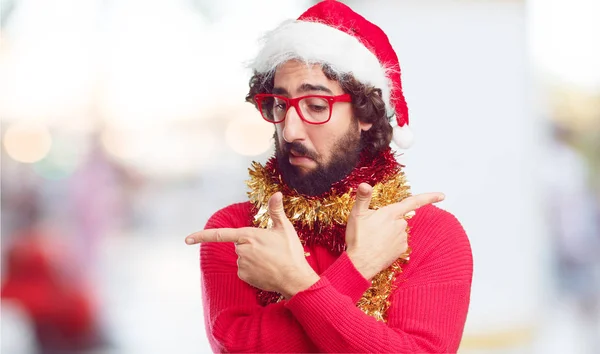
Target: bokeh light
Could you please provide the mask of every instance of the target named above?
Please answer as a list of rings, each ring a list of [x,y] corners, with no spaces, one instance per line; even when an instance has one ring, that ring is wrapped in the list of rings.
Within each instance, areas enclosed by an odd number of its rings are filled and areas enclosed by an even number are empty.
[[[39,175],[50,180],[59,180],[69,177],[81,164],[87,155],[88,145],[86,140],[82,139],[78,139],[71,136],[55,136],[53,140],[52,146],[48,154],[42,159],[33,165],[34,171]]]
[[[245,104],[237,109],[235,116],[228,124],[226,129],[225,136],[227,145],[240,155],[249,156],[256,156],[265,153],[272,145],[273,125],[266,122],[262,119],[256,109],[249,104]]]
[[[118,129],[114,127],[107,127],[101,132],[100,139],[101,143],[106,152],[119,160],[127,162],[139,157],[144,154],[144,147],[142,143],[139,139],[136,139],[136,135],[134,131],[128,131],[124,129]]]
[[[9,156],[18,162],[29,163],[33,163],[39,161],[47,155],[52,145],[52,138],[48,128],[43,125],[35,123],[15,123],[8,128],[4,136],[4,146]]]

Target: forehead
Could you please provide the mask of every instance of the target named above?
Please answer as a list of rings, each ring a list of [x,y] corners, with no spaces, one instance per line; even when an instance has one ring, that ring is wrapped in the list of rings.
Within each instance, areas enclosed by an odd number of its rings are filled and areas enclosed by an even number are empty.
[[[328,79],[323,72],[322,66],[318,64],[310,64],[295,60],[290,60],[278,66],[275,72],[274,79],[274,87],[278,88],[282,88],[292,93],[297,91],[302,84],[322,85],[328,88],[335,94],[342,94],[343,90],[337,81]]]

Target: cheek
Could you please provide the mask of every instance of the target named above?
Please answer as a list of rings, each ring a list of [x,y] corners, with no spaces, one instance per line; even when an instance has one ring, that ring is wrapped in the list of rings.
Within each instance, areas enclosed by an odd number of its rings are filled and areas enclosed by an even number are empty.
[[[309,133],[309,137],[314,147],[317,152],[325,162],[329,163],[329,158],[331,154],[336,141],[340,137],[334,129],[320,129]]]

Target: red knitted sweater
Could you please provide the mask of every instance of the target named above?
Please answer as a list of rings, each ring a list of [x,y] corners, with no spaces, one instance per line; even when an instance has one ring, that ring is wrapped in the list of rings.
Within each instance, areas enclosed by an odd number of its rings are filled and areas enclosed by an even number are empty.
[[[311,255],[306,259],[321,278],[317,283],[288,300],[262,307],[258,304],[256,290],[237,277],[237,257],[232,243],[202,243],[200,253],[205,323],[212,349],[217,352],[385,352],[389,353],[456,352],[461,339],[469,305],[472,274],[472,256],[468,239],[462,227],[452,214],[430,205],[419,209],[409,223],[411,230],[410,245],[412,249],[410,259],[397,279],[397,288],[391,296],[387,323],[379,322],[364,313],[355,305],[371,284],[355,268],[345,252],[338,258],[322,247],[305,248]],[[206,228],[235,228],[251,226],[251,204],[247,202],[229,206],[215,213],[207,223]]]

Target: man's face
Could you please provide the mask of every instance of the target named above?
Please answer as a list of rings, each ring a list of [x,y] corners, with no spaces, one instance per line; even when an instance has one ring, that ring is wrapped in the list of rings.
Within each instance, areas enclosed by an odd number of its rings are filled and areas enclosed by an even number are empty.
[[[300,193],[310,195],[319,195],[329,190],[332,184],[344,178],[356,166],[361,148],[361,130],[368,130],[372,125],[360,122],[353,117],[351,102],[338,102],[333,105],[330,121],[322,125],[313,125],[303,121],[294,108],[290,107],[283,122],[275,125],[276,156],[285,182]],[[275,73],[273,93],[292,98],[314,94],[335,96],[345,94],[337,81],[327,79],[320,65],[309,66],[297,61],[288,61],[278,67]]]

